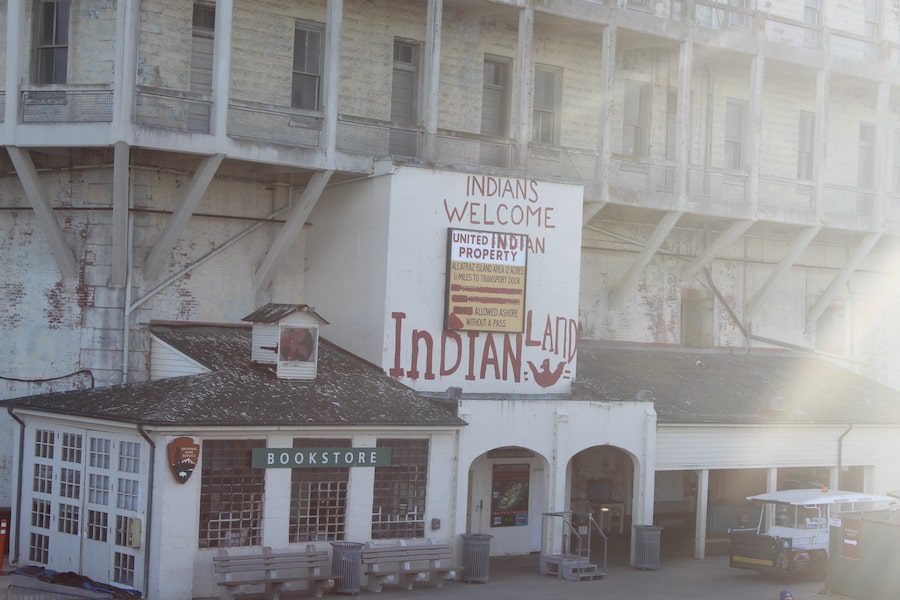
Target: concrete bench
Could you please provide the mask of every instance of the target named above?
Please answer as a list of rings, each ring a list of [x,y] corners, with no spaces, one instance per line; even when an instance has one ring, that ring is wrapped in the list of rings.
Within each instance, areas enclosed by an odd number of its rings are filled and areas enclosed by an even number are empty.
[[[371,542],[367,543],[362,550],[362,563],[368,580],[367,589],[373,592],[380,592],[384,584],[397,583],[400,587],[411,590],[415,582],[426,582],[438,588],[442,587],[445,580],[455,578],[457,569],[452,566],[453,554],[448,544],[439,544],[429,540],[419,543],[411,543],[404,541],[389,545],[377,545]]]
[[[287,582],[308,582],[309,590],[318,598],[322,598],[325,589],[334,587],[334,577],[326,574],[329,570],[329,556],[326,550],[317,551],[313,545],[307,545],[305,551],[295,550],[275,552],[266,546],[256,553],[235,555],[230,555],[226,549],[220,548],[217,555],[213,558],[214,570],[217,576],[217,585],[222,587],[220,597],[228,600],[247,595],[259,595],[243,591],[243,586],[262,586],[264,595],[267,600],[278,600]]]

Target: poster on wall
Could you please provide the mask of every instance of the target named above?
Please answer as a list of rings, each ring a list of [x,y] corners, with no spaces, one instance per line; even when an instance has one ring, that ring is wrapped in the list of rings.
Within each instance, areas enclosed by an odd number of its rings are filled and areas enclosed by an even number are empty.
[[[852,560],[860,560],[860,553],[859,536],[861,523],[859,519],[851,518],[843,518],[841,529],[841,552],[842,558]]]
[[[528,248],[527,236],[523,234],[477,231],[448,228],[448,261],[447,270],[445,326],[447,330],[522,333],[525,327],[525,294]]]
[[[492,476],[491,521],[491,527],[528,526],[529,489],[530,464],[494,464]]]

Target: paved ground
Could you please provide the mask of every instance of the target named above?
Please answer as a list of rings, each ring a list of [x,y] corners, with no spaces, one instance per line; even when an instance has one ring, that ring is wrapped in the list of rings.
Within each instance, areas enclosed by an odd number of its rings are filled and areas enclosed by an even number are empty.
[[[491,560],[491,581],[486,584],[468,584],[448,581],[442,590],[420,585],[410,592],[387,588],[379,595],[363,591],[356,597],[362,600],[414,600],[419,599],[442,600],[518,600],[522,599],[551,600],[607,599],[614,600],[671,600],[676,599],[701,600],[778,600],[780,590],[789,589],[797,600],[812,600],[822,587],[821,583],[774,580],[752,572],[732,569],[727,566],[727,557],[719,556],[700,561],[681,559],[665,561],[659,571],[638,571],[626,566],[612,566],[605,581],[575,583],[539,575],[537,555]],[[0,580],[0,599],[34,598],[58,600],[66,597],[54,594],[68,589],[37,582],[20,576],[2,576]],[[11,583],[41,589],[38,593],[27,594],[7,593],[7,586]],[[76,591],[83,597],[99,597]],[[347,597],[331,595],[332,598]]]

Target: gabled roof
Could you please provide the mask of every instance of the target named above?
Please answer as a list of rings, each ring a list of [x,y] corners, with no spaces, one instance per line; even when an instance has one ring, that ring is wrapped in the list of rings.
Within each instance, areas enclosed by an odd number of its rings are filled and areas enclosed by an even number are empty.
[[[217,426],[259,425],[264,426],[376,426],[457,427],[466,425],[440,402],[423,396],[385,375],[381,369],[320,338],[317,379],[313,381],[277,379],[272,365],[261,366],[250,362],[251,326],[237,326],[152,324],[151,333],[180,352],[210,368],[212,372],[108,387],[18,398],[0,403],[10,407],[151,425]]]
[[[752,424],[757,423],[810,424],[900,424],[900,392],[808,353],[759,350],[729,352],[725,350],[692,350],[681,348],[666,348],[592,342],[581,342],[578,351],[578,371],[572,394],[578,399],[610,401],[633,401],[640,390],[649,390],[660,424]]]
[[[242,318],[242,321],[254,323],[274,323],[296,312],[305,312],[312,315],[325,325],[330,323],[316,312],[313,307],[306,304],[289,304],[269,303],[259,308],[249,315]]]

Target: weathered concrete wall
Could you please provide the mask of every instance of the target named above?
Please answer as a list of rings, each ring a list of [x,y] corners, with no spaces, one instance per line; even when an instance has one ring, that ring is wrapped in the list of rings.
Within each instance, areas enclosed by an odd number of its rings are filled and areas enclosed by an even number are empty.
[[[140,25],[137,62],[137,84],[174,90],[188,91],[190,79],[190,62],[192,38],[192,18],[193,2],[189,0],[154,0],[140,3]]]

